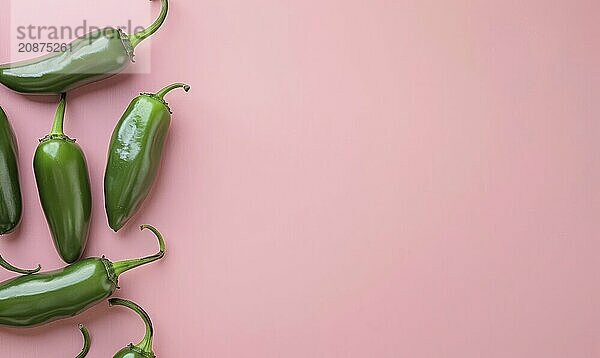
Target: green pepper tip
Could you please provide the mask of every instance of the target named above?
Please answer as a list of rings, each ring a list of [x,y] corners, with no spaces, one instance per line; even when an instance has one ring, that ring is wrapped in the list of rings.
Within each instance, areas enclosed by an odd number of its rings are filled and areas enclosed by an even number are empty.
[[[79,354],[76,358],[84,358],[89,353],[91,345],[91,338],[89,332],[86,327],[82,324],[79,324],[78,326],[81,333],[83,337],[84,342],[84,346]]]
[[[140,226],[140,230],[142,231],[147,229],[151,231],[157,238],[159,242],[159,255],[164,256],[165,250],[166,249],[164,240],[162,234],[153,226],[148,224],[144,224]]]
[[[188,84],[182,83],[175,83],[168,85],[163,88],[153,95],[155,97],[164,102],[164,96],[171,91],[178,88],[183,88],[185,92],[188,92],[191,88]]]
[[[21,269],[14,266],[8,262],[0,255],[0,266],[4,268],[9,271],[22,274],[28,275],[33,274],[39,272],[42,268],[40,264],[38,264],[37,268],[33,269]]]
[[[168,0],[162,0],[162,8],[160,13],[158,17],[150,26],[143,30],[139,32],[129,36],[130,43],[133,49],[142,42],[142,41],[151,36],[161,27],[165,20],[167,16],[168,10]]]
[[[114,273],[117,277],[121,274],[142,265],[164,258],[166,247],[165,242],[161,233],[157,229],[150,225],[141,225],[140,228],[142,230],[147,229],[153,232],[156,237],[159,244],[159,252],[153,255],[142,258],[125,260],[112,263]]]
[[[63,127],[66,108],[66,99],[67,95],[64,91],[60,96],[60,101],[57,107],[53,124],[52,129],[49,135],[56,135],[60,136],[64,135]]]
[[[154,357],[153,349],[152,345],[153,337],[153,325],[150,317],[146,311],[140,306],[134,302],[129,300],[117,298],[113,298],[109,299],[109,305],[118,305],[126,307],[132,310],[138,314],[143,321],[145,325],[145,334],[141,341],[135,345],[131,344],[127,347],[135,351],[139,350],[145,356],[149,355]]]

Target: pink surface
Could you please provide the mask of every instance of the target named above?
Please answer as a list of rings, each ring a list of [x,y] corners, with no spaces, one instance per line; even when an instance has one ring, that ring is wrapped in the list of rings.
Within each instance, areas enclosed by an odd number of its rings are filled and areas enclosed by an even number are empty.
[[[152,73],[127,75],[73,92],[68,110],[67,130],[85,149],[90,166],[95,198],[93,224],[87,255],[105,255],[115,260],[155,251],[155,243],[149,234],[138,232],[133,225],[116,236],[107,227],[103,210],[102,179],[108,140],[117,119],[135,93],[183,80],[192,84],[192,93],[171,93],[169,100],[175,113],[162,173],[149,202],[132,224],[151,223],[163,230],[169,247],[166,260],[124,275],[117,296],[134,299],[147,309],[156,324],[155,350],[159,357],[409,357],[413,358],[466,357],[600,357],[600,277],[598,273],[600,192],[599,91],[598,1],[365,1],[173,0],[169,21],[152,44]],[[1,88],[0,99],[19,137],[25,216],[19,232],[0,242],[0,252],[19,266],[43,265],[47,270],[61,266],[50,239],[37,198],[30,161],[38,139],[48,131],[56,103],[27,99]],[[132,312],[100,304],[81,317],[33,330],[0,329],[0,357],[73,357],[81,345],[76,323],[86,323],[94,337],[91,357],[107,357],[142,334],[142,325]],[[8,13],[0,12],[0,34],[8,33]],[[0,62],[9,57],[8,49],[0,48]]]

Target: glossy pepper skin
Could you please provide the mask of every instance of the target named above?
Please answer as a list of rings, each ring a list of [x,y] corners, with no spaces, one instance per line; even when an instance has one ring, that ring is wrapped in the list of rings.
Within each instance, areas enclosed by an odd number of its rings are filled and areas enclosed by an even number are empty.
[[[75,316],[112,295],[118,287],[118,277],[124,272],[160,259],[164,256],[165,244],[160,232],[152,226],[144,225],[140,229],[150,229],[158,239],[160,249],[158,253],[143,258],[112,262],[105,258],[96,257],[88,258],[54,271],[39,273],[31,273],[11,279],[0,283],[0,325],[15,327],[31,327],[45,324],[63,318]]]
[[[133,61],[134,50],[142,41],[151,36],[159,29],[167,16],[168,8],[168,0],[162,0],[162,9],[160,15],[154,23],[144,30],[132,35],[125,35],[121,29],[109,28],[95,31],[73,41],[65,52],[53,53],[33,59],[8,64],[0,65],[0,83],[17,92],[27,94],[60,94],[90,83],[102,80],[122,71]]]
[[[6,234],[11,232],[17,227],[21,220],[22,214],[22,199],[20,187],[18,164],[18,151],[17,142],[14,133],[6,115],[2,108],[0,108],[0,235]]]
[[[155,94],[149,93],[142,93],[131,102],[115,128],[112,135],[108,153],[108,159],[104,179],[105,206],[109,225],[114,231],[120,230],[126,223],[140,208],[150,191],[159,171],[165,141],[171,121],[171,112],[164,98],[167,93],[176,88],[182,88],[188,92],[190,88],[187,84],[175,83],[164,88]]]
[[[92,200],[89,175],[85,156],[80,146],[75,141],[64,134],[63,129],[64,116],[66,107],[66,95],[63,94],[57,110],[52,130],[50,134],[41,139],[34,156],[33,166],[41,204],[56,248],[61,258],[68,263],[74,262],[80,258],[86,245],[91,217]]]
[[[153,351],[153,326],[150,317],[144,310],[144,309],[134,302],[128,300],[116,298],[112,298],[108,300],[110,306],[118,305],[127,307],[137,313],[143,321],[145,325],[145,335],[139,343],[135,344],[131,343],[117,352],[112,358],[155,358],[156,356]]]

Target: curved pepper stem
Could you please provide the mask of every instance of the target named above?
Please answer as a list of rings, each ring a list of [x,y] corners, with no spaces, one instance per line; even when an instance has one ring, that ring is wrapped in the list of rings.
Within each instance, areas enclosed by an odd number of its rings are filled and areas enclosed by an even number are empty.
[[[145,326],[145,334],[141,341],[137,344],[135,346],[144,352],[153,355],[153,327],[152,322],[148,314],[144,310],[144,309],[137,304],[129,300],[122,299],[116,298],[112,298],[108,300],[110,306],[119,305],[124,306],[134,311],[141,317],[144,322]]]
[[[161,100],[164,100],[164,96],[171,91],[178,88],[182,88],[187,92],[192,88],[188,85],[183,83],[174,83],[172,84],[167,86],[162,89],[155,94],[153,95],[156,97]]]
[[[52,129],[50,135],[64,135],[63,126],[66,108],[66,93],[62,93],[59,104],[57,108]]]
[[[161,233],[157,229],[150,225],[140,225],[140,230],[148,229],[153,232],[157,239],[159,243],[159,252],[153,255],[142,258],[119,261],[112,264],[114,271],[117,277],[123,273],[127,271],[135,268],[158,260],[163,258],[165,253],[165,243]]]
[[[90,350],[91,344],[91,338],[89,332],[86,327],[82,324],[79,324],[79,329],[81,332],[83,337],[84,343],[84,345],[81,352],[75,357],[77,358],[82,358],[86,357]]]
[[[161,0],[162,4],[162,8],[160,13],[158,17],[150,26],[143,30],[139,32],[129,36],[129,39],[132,47],[135,48],[140,43],[147,38],[151,36],[161,27],[165,20],[167,16],[168,10],[168,0]]]
[[[0,255],[0,266],[4,268],[9,271],[13,272],[27,275],[39,272],[41,269],[41,265],[38,264],[38,268],[30,270],[17,268],[9,263]]]

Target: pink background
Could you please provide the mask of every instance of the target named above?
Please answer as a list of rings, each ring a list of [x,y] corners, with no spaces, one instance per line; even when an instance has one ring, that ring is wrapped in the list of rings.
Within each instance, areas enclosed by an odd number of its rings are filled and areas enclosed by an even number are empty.
[[[600,193],[600,121],[599,1],[497,0],[491,1],[223,0],[173,0],[169,20],[152,44],[152,74],[125,75],[71,93],[66,129],[87,151],[94,190],[94,218],[87,255],[105,254],[113,260],[155,252],[155,240],[132,226],[115,236],[108,229],[103,211],[102,182],[108,139],[116,121],[134,94],[183,79],[192,85],[192,93],[174,92],[168,98],[175,113],[161,175],[149,202],[132,224],[152,223],[164,232],[169,247],[166,260],[123,275],[117,296],[134,299],[148,310],[156,325],[155,351],[159,357],[409,357],[413,358],[466,357],[600,357],[600,277],[598,269]],[[1,253],[20,267],[41,263],[46,270],[63,266],[52,245],[39,205],[30,162],[38,139],[48,132],[56,103],[28,99],[1,88],[0,103],[9,115],[20,141],[25,216],[19,232],[0,242]],[[142,335],[142,324],[132,312],[101,304],[79,317],[32,330],[0,329],[0,357],[74,357],[82,343],[75,324],[85,322],[95,337],[90,357],[106,357]],[[0,33],[8,33],[8,14],[0,11]],[[0,48],[0,63],[9,57],[8,49]]]

